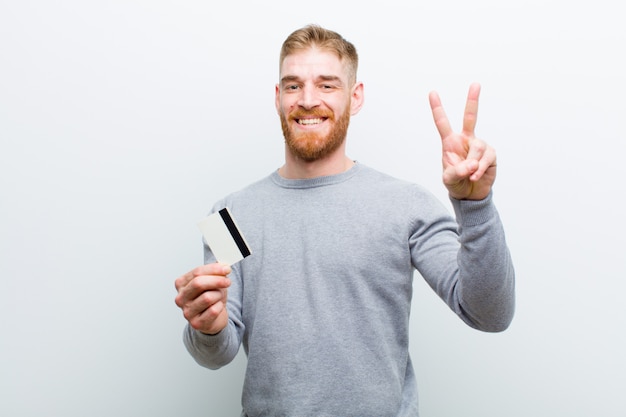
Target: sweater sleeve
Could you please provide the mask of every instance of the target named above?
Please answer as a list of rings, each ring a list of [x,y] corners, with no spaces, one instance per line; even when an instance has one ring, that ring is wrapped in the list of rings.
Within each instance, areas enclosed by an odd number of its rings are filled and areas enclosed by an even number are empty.
[[[187,324],[185,328],[183,337],[184,343],[188,351],[197,363],[202,366],[211,369],[218,369],[230,363],[235,357],[239,349],[238,333],[232,320],[229,320],[228,326],[219,333],[215,335],[207,335],[197,331]]]
[[[505,235],[501,221],[490,194],[487,198],[481,201],[452,201],[459,225],[460,247],[458,258],[459,270],[459,283],[456,289],[458,293],[458,313],[472,326],[482,330],[495,332],[505,330],[512,321],[515,305],[515,275],[512,261],[505,239]]]
[[[515,277],[513,265],[500,218],[490,194],[486,199],[478,201],[451,200],[456,216],[455,242],[451,242],[452,228],[442,219],[437,221],[426,236],[421,238],[423,242],[421,246],[428,249],[428,261],[422,261],[420,271],[428,283],[458,316],[471,327],[488,332],[499,332],[507,329],[513,318],[515,306]]]

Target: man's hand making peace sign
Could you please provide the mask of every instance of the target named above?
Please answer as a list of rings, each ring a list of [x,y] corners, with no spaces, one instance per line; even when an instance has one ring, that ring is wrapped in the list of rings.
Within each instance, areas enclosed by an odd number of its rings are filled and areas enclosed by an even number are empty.
[[[455,133],[452,128],[443,108],[438,94],[434,91],[430,93],[429,98],[434,120],[442,141],[443,181],[448,190],[451,197],[456,199],[479,200],[486,198],[490,192],[496,176],[496,155],[495,150],[483,141],[475,137],[474,132],[477,119],[478,101],[480,90],[480,85],[475,83],[470,86],[463,119],[463,128],[461,133]]]

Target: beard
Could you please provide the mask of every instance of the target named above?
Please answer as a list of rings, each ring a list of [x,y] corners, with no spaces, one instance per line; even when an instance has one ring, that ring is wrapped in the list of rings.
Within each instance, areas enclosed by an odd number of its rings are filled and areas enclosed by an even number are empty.
[[[307,162],[311,162],[322,159],[330,155],[338,149],[345,141],[350,120],[350,105],[348,104],[342,115],[336,121],[332,112],[318,109],[310,110],[298,110],[289,115],[289,119],[285,116],[283,112],[280,112],[281,125],[286,145],[293,155]],[[317,132],[296,132],[290,127],[288,122],[308,116],[326,118],[333,123],[330,131],[326,136]]]

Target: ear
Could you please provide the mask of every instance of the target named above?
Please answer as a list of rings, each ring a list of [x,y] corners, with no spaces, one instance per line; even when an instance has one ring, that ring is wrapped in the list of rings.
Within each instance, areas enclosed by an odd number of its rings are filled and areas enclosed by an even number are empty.
[[[364,101],[364,86],[362,82],[357,82],[354,86],[351,95],[351,115],[356,115],[360,110],[363,105]]]
[[[275,89],[275,105],[276,111],[277,111],[279,115],[281,111],[280,108],[280,89],[279,84],[276,84]]]

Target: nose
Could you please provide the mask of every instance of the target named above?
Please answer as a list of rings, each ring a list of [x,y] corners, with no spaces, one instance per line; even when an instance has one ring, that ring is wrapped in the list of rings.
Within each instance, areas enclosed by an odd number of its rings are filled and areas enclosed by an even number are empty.
[[[306,109],[310,109],[320,105],[320,100],[318,92],[314,86],[304,86],[302,88],[300,96],[298,101],[298,105]]]

